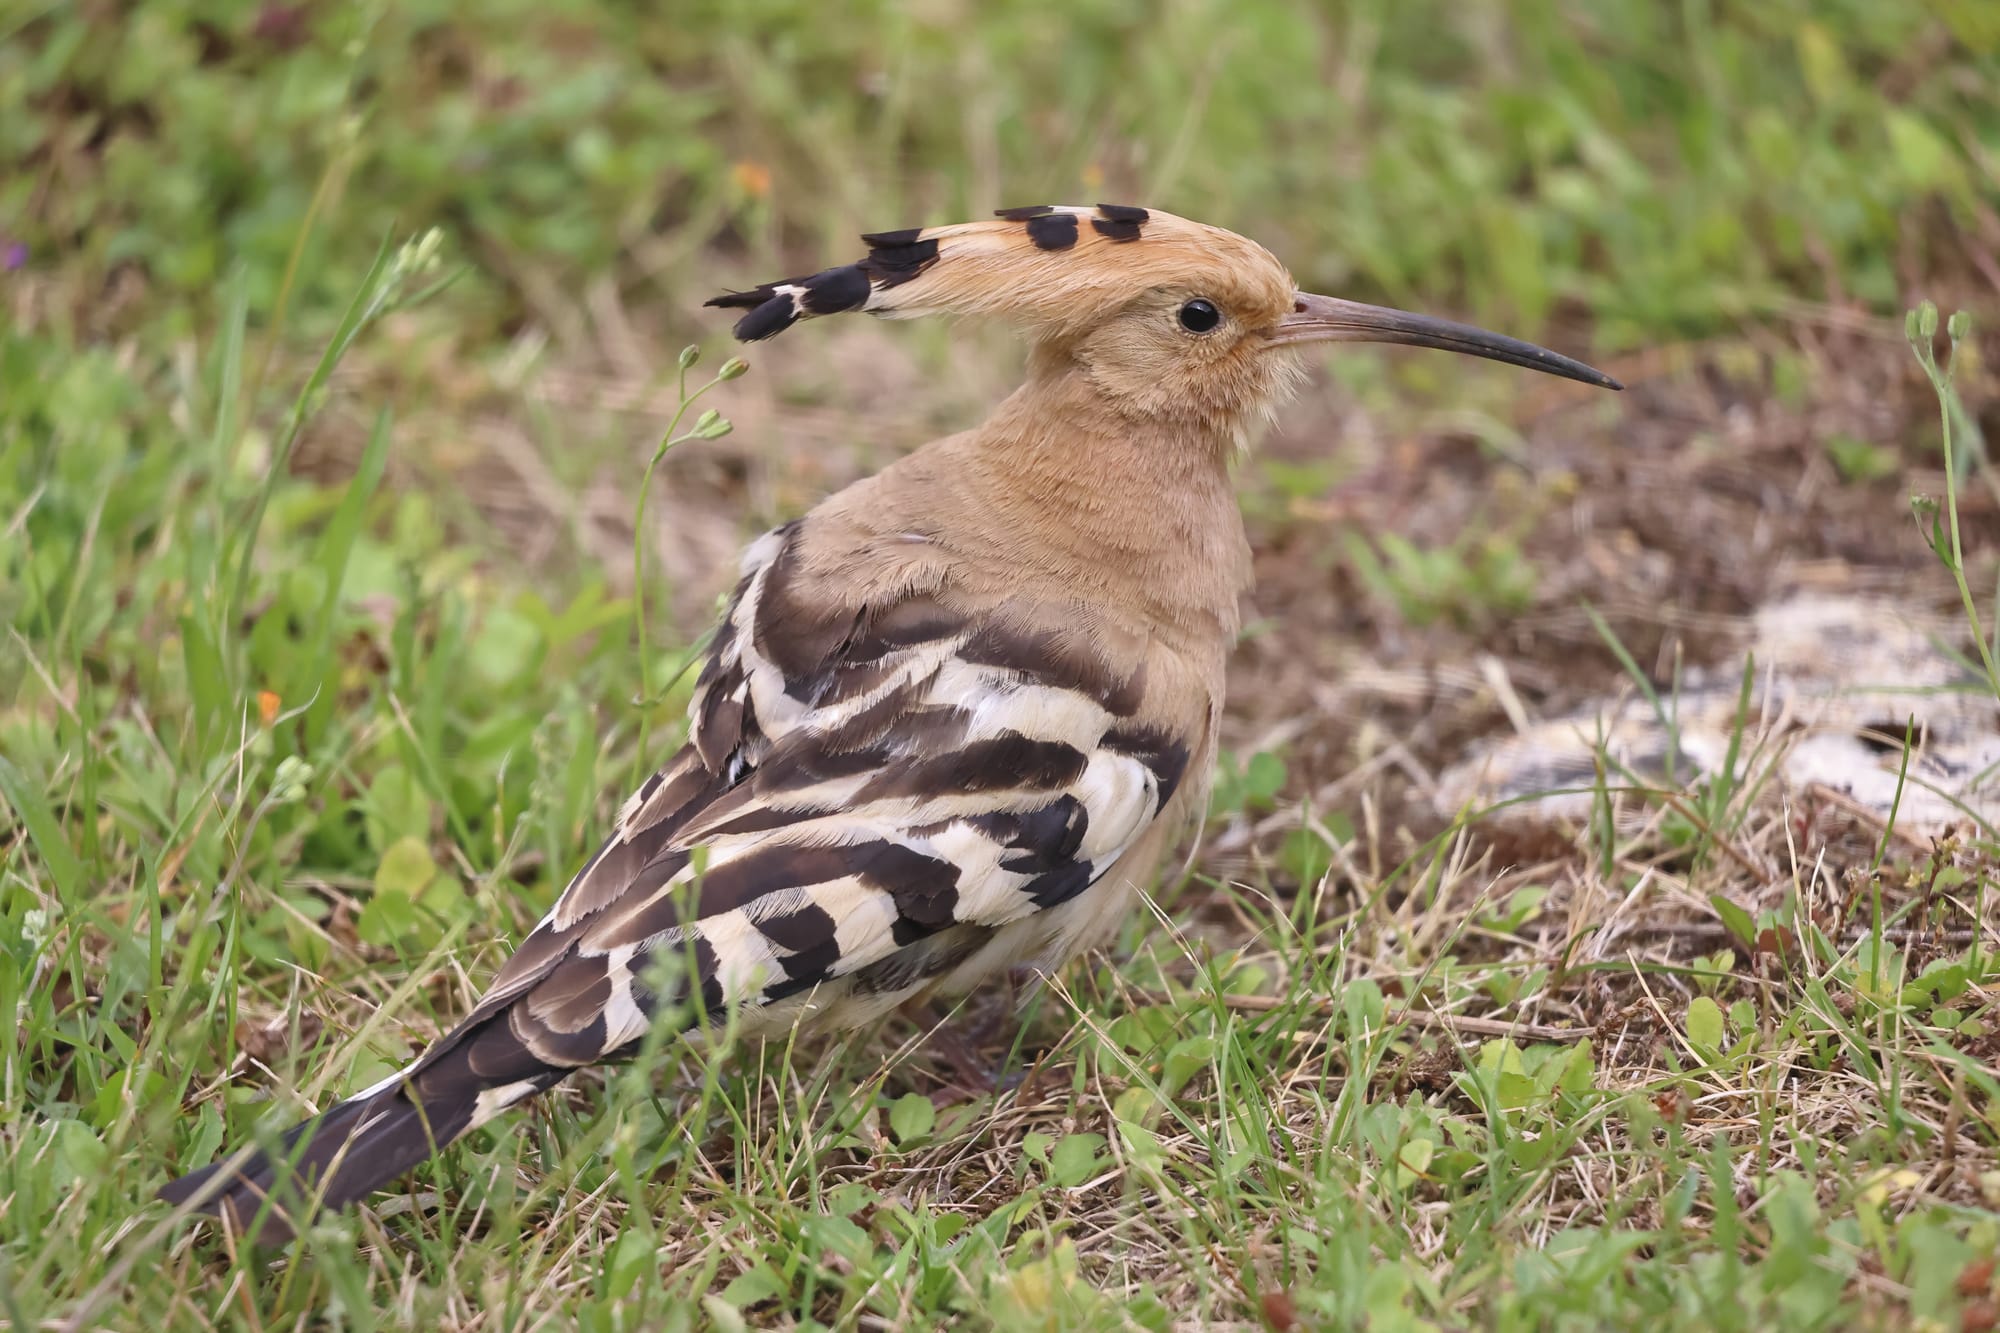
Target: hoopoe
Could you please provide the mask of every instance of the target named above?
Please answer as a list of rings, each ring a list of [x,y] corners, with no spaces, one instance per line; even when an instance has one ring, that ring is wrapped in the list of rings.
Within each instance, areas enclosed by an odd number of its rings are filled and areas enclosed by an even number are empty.
[[[1293,349],[1318,342],[1383,342],[1449,349],[1617,389],[1613,378],[1541,347],[1456,323],[1299,291],[1277,258],[1246,237],[1143,207],[1007,208],[990,221],[871,234],[859,262],[718,297],[707,304],[744,310],[734,335],[751,342],[832,313],[994,315],[1014,324],[1030,343],[1025,383],[976,428],[932,442],[752,543],[692,694],[687,743],[625,803],[613,829],[463,1021],[406,1068],[289,1131],[274,1156],[254,1149],[171,1182],[162,1192],[280,1241],[318,1209],[350,1204],[575,1070],[630,1055],[663,1011],[693,1025],[729,1015],[753,1036],[798,1023],[854,1028],[914,999],[963,993],[1005,969],[1053,970],[1107,934],[1205,807],[1229,653],[1251,557],[1231,482],[1231,463],[1301,374]],[[684,959],[679,984],[656,988],[660,955]]]

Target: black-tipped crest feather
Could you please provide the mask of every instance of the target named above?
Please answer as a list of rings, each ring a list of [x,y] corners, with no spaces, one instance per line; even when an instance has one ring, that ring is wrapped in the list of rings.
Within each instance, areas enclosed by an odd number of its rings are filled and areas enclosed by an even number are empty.
[[[748,310],[732,330],[740,341],[758,341],[775,336],[803,318],[860,310],[886,312],[875,298],[921,276],[940,259],[940,242],[994,224],[970,224],[961,227],[911,228],[862,234],[870,254],[856,263],[720,295],[706,302],[707,306]],[[1113,242],[1135,242],[1152,215],[1145,208],[1102,203],[1093,209],[1039,204],[1000,209],[994,213],[999,222],[1023,224],[1023,234],[1035,250],[1048,253],[1073,252],[1085,235],[1093,234]],[[1091,223],[1090,233],[1082,229],[1085,219]]]

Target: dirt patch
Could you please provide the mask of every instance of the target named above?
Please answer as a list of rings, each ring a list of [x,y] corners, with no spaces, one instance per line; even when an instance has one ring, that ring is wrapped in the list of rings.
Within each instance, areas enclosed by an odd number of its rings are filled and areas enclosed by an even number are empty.
[[[1769,360],[1743,344],[1686,351],[1615,398],[1568,395],[1518,425],[1518,443],[1503,454],[1466,432],[1392,433],[1357,447],[1353,427],[1323,396],[1308,400],[1265,447],[1282,465],[1308,462],[1318,441],[1334,441],[1348,473],[1325,497],[1258,524],[1256,611],[1267,619],[1234,659],[1229,737],[1238,747],[1287,736],[1296,796],[1323,791],[1394,746],[1404,755],[1390,770],[1418,782],[1483,737],[1508,732],[1511,722],[1563,712],[1614,689],[1628,674],[1585,610],[1594,607],[1643,672],[1665,686],[1678,671],[1720,663],[1744,647],[1751,612],[1786,595],[1807,592],[1886,596],[1925,610],[1952,607],[1956,593],[1909,517],[1911,492],[1942,493],[1935,400],[1899,341],[1850,339],[1838,369],[1815,374],[1806,392],[1775,393]],[[1360,533],[1379,546],[1385,533],[1426,551],[1476,544],[1497,532],[1535,572],[1524,606],[1464,606],[1420,624],[1358,573],[1352,549]],[[1974,481],[1961,495],[1968,550],[1992,550],[2000,525],[1992,490]],[[1436,828],[1390,779],[1377,795],[1418,834]],[[1843,478],[1828,440],[1862,452],[1880,474],[1864,481]]]

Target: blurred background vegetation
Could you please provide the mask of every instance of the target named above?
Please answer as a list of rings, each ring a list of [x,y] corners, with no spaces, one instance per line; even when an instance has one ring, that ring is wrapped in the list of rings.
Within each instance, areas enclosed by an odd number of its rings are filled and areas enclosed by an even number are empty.
[[[871,0],[834,11],[808,0],[691,0],[660,10],[592,1],[345,5],[214,0],[16,4],[0,22],[0,219],[35,273],[60,282],[41,318],[94,333],[187,335],[212,322],[223,280],[242,267],[254,311],[270,311],[316,195],[319,221],[298,308],[322,313],[345,300],[385,230],[448,227],[477,272],[453,309],[467,339],[504,334],[606,273],[632,302],[671,306],[717,247],[750,255],[839,253],[857,227],[955,220],[1023,199],[1132,198],[1259,234],[1314,288],[1452,308],[1532,333],[1550,320],[1589,321],[1599,347],[1618,350],[1707,334],[1811,300],[1898,311],[1918,280],[1975,266],[1997,280],[2000,10],[1988,0],[1887,4],[1866,0],[1369,0],[1322,6],[1274,0],[1079,0],[1056,11],[1008,0]]]

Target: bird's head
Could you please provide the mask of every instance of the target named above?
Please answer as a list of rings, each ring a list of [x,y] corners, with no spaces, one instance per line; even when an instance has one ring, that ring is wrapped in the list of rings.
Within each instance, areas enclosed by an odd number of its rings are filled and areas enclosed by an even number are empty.
[[[1295,377],[1297,359],[1286,352],[1312,342],[1385,342],[1439,348],[1496,360],[1609,388],[1623,387],[1605,374],[1547,349],[1471,326],[1298,290],[1284,266],[1261,245],[1234,233],[1154,210],[1102,204],[1066,207],[1036,206],[1001,210],[995,220],[867,235],[868,255],[855,263],[714,298],[707,304],[747,310],[734,329],[746,342],[772,337],[801,319],[855,310],[896,318],[928,314],[995,315],[1016,325],[1031,339],[1041,364],[1080,370],[1119,411],[1135,417],[1191,418],[1227,427],[1271,408]]]

